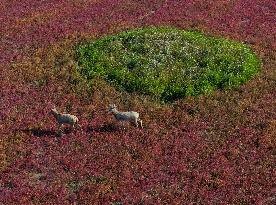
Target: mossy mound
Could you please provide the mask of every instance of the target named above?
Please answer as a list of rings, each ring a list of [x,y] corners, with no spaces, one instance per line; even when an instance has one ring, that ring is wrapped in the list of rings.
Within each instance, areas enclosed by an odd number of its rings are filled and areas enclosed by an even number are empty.
[[[96,77],[101,77],[117,87],[130,92],[138,92],[144,94],[151,95],[165,101],[170,101],[188,96],[193,96],[210,92],[216,89],[222,89],[228,87],[235,87],[245,82],[260,70],[260,62],[250,48],[245,44],[221,38],[207,36],[199,32],[191,31],[185,31],[173,28],[154,28],[156,27],[123,32],[116,35],[103,37],[103,38],[77,46],[77,59],[81,74],[88,79],[92,79]]]

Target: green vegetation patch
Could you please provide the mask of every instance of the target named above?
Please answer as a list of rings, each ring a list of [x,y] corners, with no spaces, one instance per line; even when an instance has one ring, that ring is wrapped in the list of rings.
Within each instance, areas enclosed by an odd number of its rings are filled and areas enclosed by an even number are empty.
[[[230,40],[216,37],[211,37],[195,31],[185,31],[173,28],[154,28],[156,27],[123,32],[116,35],[103,37],[103,38],[77,46],[77,59],[81,74],[88,79],[92,79],[96,77],[101,77],[118,88],[123,89],[129,92],[137,92],[144,94],[151,95],[165,101],[171,101],[188,96],[193,96],[210,92],[216,89],[222,89],[228,87],[235,87],[245,82],[258,72],[260,67],[260,62],[250,48],[244,44]]]

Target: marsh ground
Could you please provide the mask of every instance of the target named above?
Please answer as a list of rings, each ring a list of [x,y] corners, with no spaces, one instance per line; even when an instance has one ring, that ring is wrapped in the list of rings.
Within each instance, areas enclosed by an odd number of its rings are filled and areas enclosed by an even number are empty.
[[[154,0],[144,2],[128,0],[58,1],[49,0],[41,2],[27,0],[1,2],[0,9],[1,26],[0,79],[0,100],[1,200],[6,204],[111,204],[178,204],[272,204],[275,199],[275,137],[276,119],[275,32],[275,6],[272,0],[200,1],[185,0],[181,1],[169,0],[160,1]],[[206,96],[190,97],[168,105],[158,103],[138,95],[119,92],[100,79],[91,90],[75,71],[73,47],[78,42],[148,25],[167,25],[185,29],[192,28],[216,35],[248,43],[262,60],[262,71],[256,78],[234,90],[218,91]],[[119,105],[121,109],[133,109],[139,111],[145,123],[145,129],[133,129],[121,130],[113,125],[112,117],[105,111],[110,101]],[[66,130],[66,136],[57,137],[54,120],[46,114],[54,104],[60,108],[79,116],[84,133]]]

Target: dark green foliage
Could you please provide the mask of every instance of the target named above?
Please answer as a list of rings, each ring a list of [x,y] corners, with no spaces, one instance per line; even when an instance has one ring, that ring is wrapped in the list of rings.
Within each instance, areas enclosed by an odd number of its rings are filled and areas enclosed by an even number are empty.
[[[137,92],[154,96],[166,101],[170,101],[189,96],[194,96],[204,93],[208,93],[216,89],[220,89],[237,86],[249,80],[258,71],[261,64],[249,47],[241,43],[232,41],[226,39],[207,36],[199,32],[191,31],[187,31],[171,28],[147,28],[124,32],[114,36],[110,36],[78,46],[77,50],[78,62],[82,74],[89,79],[96,77],[102,77],[109,82],[120,88],[130,92]]]

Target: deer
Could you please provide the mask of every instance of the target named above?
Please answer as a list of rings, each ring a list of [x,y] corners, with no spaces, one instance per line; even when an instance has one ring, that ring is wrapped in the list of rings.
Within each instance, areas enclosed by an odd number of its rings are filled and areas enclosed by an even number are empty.
[[[109,112],[113,113],[114,116],[117,121],[122,122],[126,121],[133,124],[138,128],[140,126],[142,129],[143,127],[142,121],[139,117],[139,113],[133,111],[123,112],[118,111],[116,105],[114,104],[110,104],[109,107]]]
[[[55,117],[55,118],[58,124],[59,128],[60,131],[62,126],[62,125],[67,124],[71,125],[74,129],[76,127],[81,128],[80,124],[79,126],[79,121],[77,117],[73,115],[69,114],[66,114],[58,112],[56,108],[54,108],[48,113],[51,114]]]

